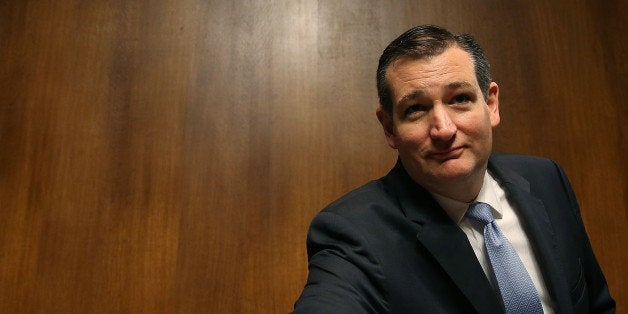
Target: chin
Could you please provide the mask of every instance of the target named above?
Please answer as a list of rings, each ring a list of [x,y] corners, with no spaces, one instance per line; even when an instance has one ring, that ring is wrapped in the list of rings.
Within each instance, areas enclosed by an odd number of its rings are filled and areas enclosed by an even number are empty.
[[[436,171],[432,171],[434,178],[444,181],[462,180],[462,179],[471,177],[474,172],[475,174],[478,170],[477,167],[474,167],[473,163],[467,162],[463,162],[459,160],[456,160],[452,162],[448,161],[436,167]]]

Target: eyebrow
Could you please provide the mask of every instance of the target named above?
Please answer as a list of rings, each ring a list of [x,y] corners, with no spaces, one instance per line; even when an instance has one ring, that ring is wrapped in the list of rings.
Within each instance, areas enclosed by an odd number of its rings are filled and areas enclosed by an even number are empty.
[[[451,91],[452,90],[471,88],[472,90],[474,87],[474,85],[467,81],[456,81],[448,83],[444,87],[444,88]],[[398,103],[403,103],[409,100],[417,98],[424,95],[426,92],[422,89],[416,89],[407,94],[402,97]]]
[[[474,88],[473,84],[467,81],[458,81],[447,84],[445,87],[447,89],[452,90],[464,88]]]

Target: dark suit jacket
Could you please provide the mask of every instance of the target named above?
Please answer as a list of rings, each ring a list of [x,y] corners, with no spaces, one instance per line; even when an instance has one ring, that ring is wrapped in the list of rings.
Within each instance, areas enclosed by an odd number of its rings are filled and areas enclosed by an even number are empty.
[[[503,313],[501,301],[486,277],[464,233],[449,217],[428,192],[412,180],[399,162],[388,175],[354,190],[331,204],[316,216],[312,222],[308,235],[309,276],[302,294],[295,304],[295,313]],[[489,170],[502,186],[517,209],[525,230],[532,243],[548,289],[558,313],[613,313],[616,305],[609,293],[605,279],[595,258],[585,231],[574,194],[562,169],[553,161],[536,157],[516,155],[492,155],[489,161]]]

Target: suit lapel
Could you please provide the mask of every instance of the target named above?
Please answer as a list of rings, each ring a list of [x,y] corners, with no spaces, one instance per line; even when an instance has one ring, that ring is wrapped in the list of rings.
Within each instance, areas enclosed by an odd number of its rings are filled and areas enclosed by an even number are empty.
[[[570,291],[566,284],[563,270],[556,255],[557,249],[556,237],[545,207],[541,200],[533,196],[530,192],[530,183],[522,177],[506,168],[501,167],[489,162],[489,168],[497,178],[498,180],[502,182],[509,199],[516,204],[520,218],[524,225],[524,229],[534,248],[537,260],[542,271],[547,288],[556,304],[557,308],[557,312],[567,312],[571,303],[569,295],[564,292]]]
[[[407,217],[420,227],[416,237],[420,243],[433,257],[479,313],[499,313],[503,310],[498,296],[492,288],[481,267],[463,231],[451,220],[440,206],[427,191],[411,179],[400,164],[399,162],[389,177],[394,191],[398,196],[401,207]]]
[[[445,224],[434,221],[425,221],[417,235],[417,239],[432,255],[479,313],[497,313],[501,312],[501,305],[494,290],[492,288],[470,246],[465,234],[452,222]]]

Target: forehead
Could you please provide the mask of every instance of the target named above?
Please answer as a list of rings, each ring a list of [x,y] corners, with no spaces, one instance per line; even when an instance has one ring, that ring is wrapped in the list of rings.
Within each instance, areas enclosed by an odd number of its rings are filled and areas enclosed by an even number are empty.
[[[406,94],[418,91],[425,91],[442,88],[456,82],[466,82],[479,89],[475,73],[475,69],[470,54],[458,47],[455,46],[447,49],[441,54],[427,58],[417,59],[406,57],[398,59],[389,66],[386,76],[393,98],[393,103],[397,103]]]

